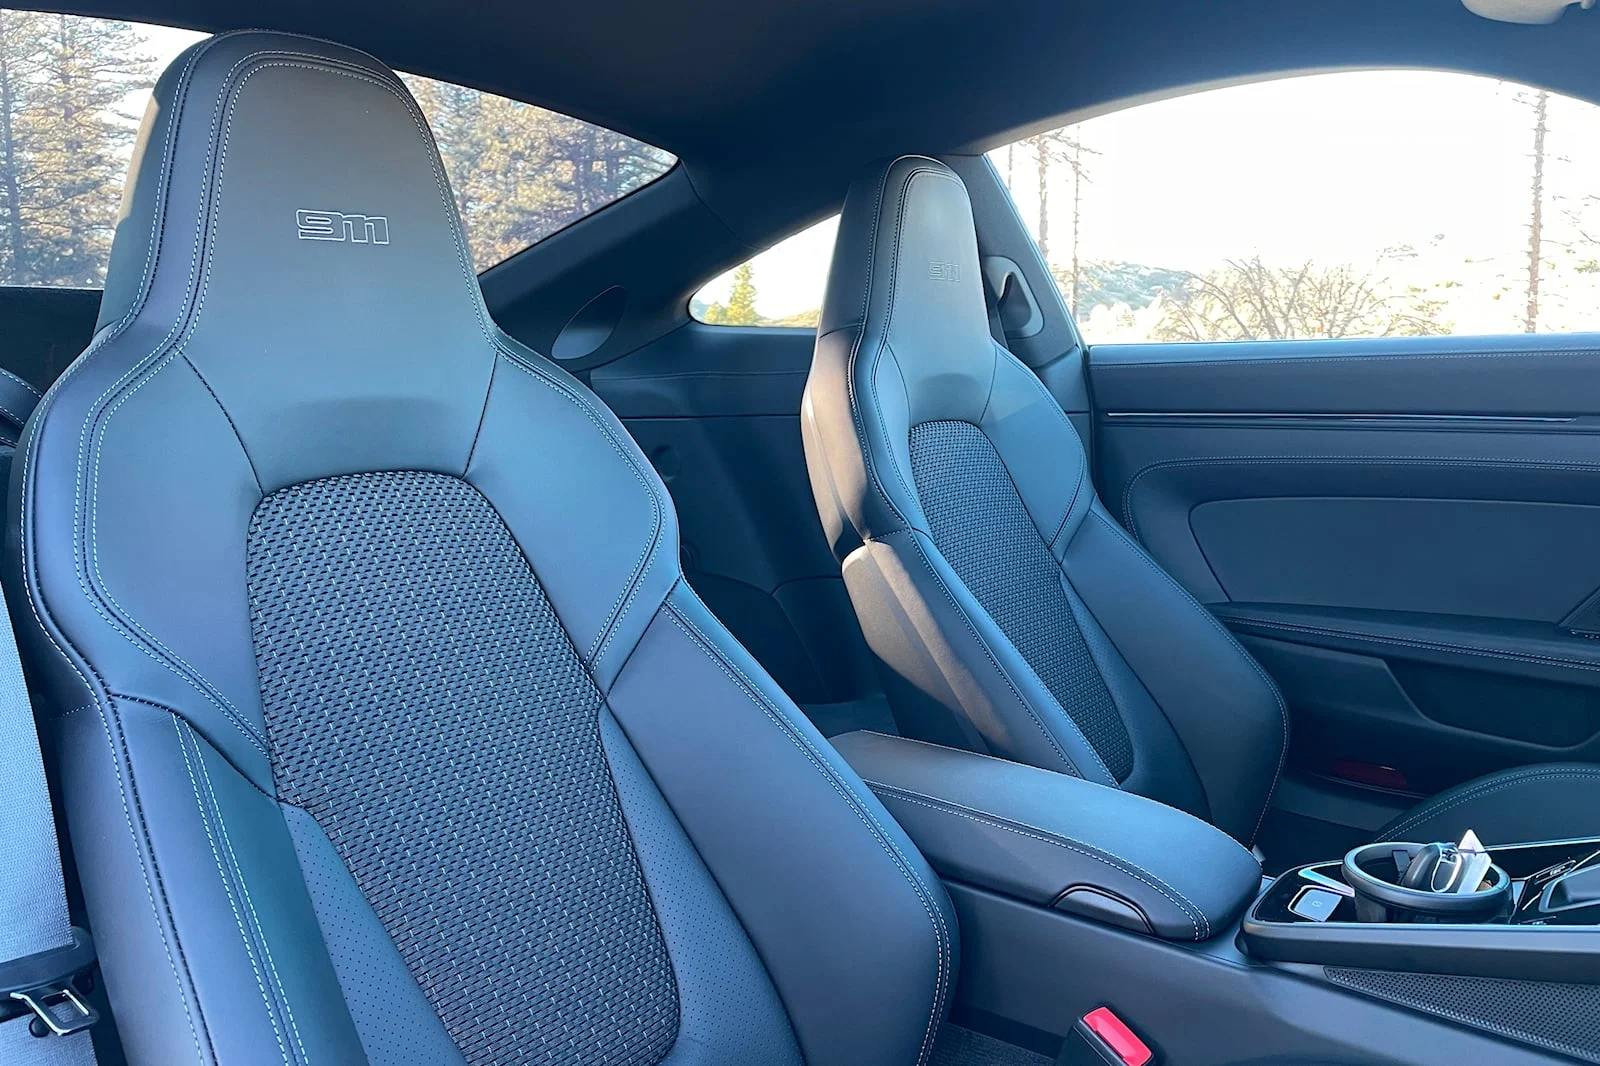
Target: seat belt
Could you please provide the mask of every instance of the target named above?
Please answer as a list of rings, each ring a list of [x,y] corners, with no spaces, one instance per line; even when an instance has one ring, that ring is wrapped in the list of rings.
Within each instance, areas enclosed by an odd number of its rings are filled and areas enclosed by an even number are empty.
[[[60,851],[37,730],[8,611],[0,603],[0,1062],[8,1066],[95,1066],[90,1028],[98,1021],[98,1013],[73,986],[72,979],[88,971],[96,957],[88,932],[70,924]]]

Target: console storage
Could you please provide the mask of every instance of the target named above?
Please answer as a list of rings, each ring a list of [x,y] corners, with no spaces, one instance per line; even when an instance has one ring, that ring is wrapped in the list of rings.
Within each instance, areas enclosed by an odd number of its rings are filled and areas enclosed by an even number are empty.
[[[1276,879],[1244,917],[1240,943],[1256,959],[1426,973],[1590,983],[1600,982],[1600,890],[1600,839],[1512,845],[1486,848],[1498,876],[1508,881],[1498,905],[1484,915],[1421,914],[1401,907],[1390,908],[1382,921],[1361,914],[1350,868],[1353,860],[1371,861],[1369,853],[1392,853],[1379,881],[1393,880],[1394,867],[1416,854],[1419,845],[1410,843],[1376,844],[1355,850],[1345,862],[1331,861],[1292,869]]]
[[[1225,833],[1192,816],[1143,797],[1054,772],[973,753],[871,732],[856,732],[833,738],[836,748],[869,785],[941,876],[1014,898],[1175,941],[1204,941],[1228,931],[1261,888],[1261,867],[1253,855]]]
[[[1302,1062],[1437,1066],[1441,1063],[1534,1066],[1573,1060],[1600,1064],[1600,1041],[1592,1022],[1600,1008],[1600,936],[1600,840],[1486,849],[1516,889],[1480,923],[1357,921],[1355,895],[1337,858],[1284,874],[1263,891],[1257,861],[1232,839],[1204,822],[1142,797],[1051,772],[954,749],[863,731],[833,738],[838,750],[871,787],[944,879],[962,931],[958,1008],[1046,1034],[1065,1036],[1096,1008],[1111,1007],[1165,1063],[1186,1066]],[[1366,869],[1382,880],[1407,880],[1394,852],[1405,851],[1408,868],[1425,845],[1398,844],[1378,849]],[[1383,917],[1404,918],[1420,912],[1404,904]],[[1481,883],[1498,894],[1501,878],[1490,874]]]

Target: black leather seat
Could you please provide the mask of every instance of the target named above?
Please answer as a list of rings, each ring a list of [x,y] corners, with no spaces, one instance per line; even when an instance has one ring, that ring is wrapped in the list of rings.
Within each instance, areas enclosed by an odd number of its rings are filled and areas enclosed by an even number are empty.
[[[886,665],[896,717],[907,732],[1135,791],[1209,820],[1247,845],[1253,844],[1282,768],[1289,717],[1275,684],[1217,620],[1157,565],[1100,506],[1076,431],[1036,376],[992,339],[987,320],[970,204],[958,176],[934,159],[904,157],[874,168],[850,189],[843,211],[802,418],[807,461],[820,514],[870,645]],[[1470,825],[1489,843],[1600,835],[1600,766],[1558,763],[1486,777],[1428,801],[1381,832],[1380,838],[1455,839]]]
[[[196,45],[161,79],[138,151],[126,217],[118,229],[98,339],[52,391],[28,429],[12,553],[31,669],[57,711],[45,724],[110,1001],[131,1063],[308,1063],[909,1064],[926,1061],[956,971],[956,924],[939,882],[874,797],[682,583],[674,513],[661,483],[615,419],[574,379],[498,332],[487,316],[428,126],[398,79],[368,56],[317,41],[243,32]]]

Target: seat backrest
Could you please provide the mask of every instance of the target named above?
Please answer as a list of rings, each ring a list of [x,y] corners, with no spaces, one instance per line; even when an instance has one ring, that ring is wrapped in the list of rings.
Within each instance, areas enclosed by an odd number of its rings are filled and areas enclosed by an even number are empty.
[[[869,643],[885,667],[892,705],[903,729],[931,740],[965,746],[1143,794],[1209,819],[1247,844],[1252,842],[1280,769],[1287,738],[1286,716],[1275,686],[1225,629],[1152,561],[1099,505],[1076,430],[1036,376],[990,336],[970,202],[960,178],[933,158],[908,156],[874,167],[847,193],[802,414],[806,457],[819,512]]]
[[[576,380],[499,332],[487,314],[427,122],[398,78],[369,56],[319,41],[249,31],[195,45],[161,78],[139,140],[95,342],[50,391],[25,434],[13,496],[12,589],[31,669],[54,709],[46,725],[85,901],[122,1040],[133,1064],[214,1063],[915,1063],[925,1060],[955,972],[956,926],[939,883],[871,794],[681,582],[674,511],[661,483],[618,423]]]

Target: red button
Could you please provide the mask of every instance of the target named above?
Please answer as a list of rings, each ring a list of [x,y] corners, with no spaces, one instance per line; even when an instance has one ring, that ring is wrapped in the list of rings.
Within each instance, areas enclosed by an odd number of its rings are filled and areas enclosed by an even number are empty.
[[[1153,1060],[1153,1052],[1109,1008],[1101,1007],[1083,1016],[1083,1023],[1117,1055],[1126,1066],[1143,1066]]]

